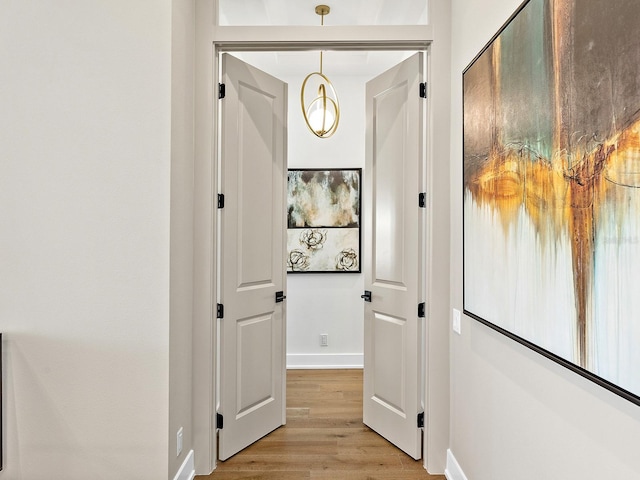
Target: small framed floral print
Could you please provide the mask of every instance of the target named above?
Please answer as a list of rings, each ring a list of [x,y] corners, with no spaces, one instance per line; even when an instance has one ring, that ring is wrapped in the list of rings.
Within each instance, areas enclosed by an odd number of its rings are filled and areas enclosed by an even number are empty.
[[[361,198],[361,169],[305,169],[292,169],[288,171],[287,210],[287,273],[361,273],[361,247],[360,224]]]

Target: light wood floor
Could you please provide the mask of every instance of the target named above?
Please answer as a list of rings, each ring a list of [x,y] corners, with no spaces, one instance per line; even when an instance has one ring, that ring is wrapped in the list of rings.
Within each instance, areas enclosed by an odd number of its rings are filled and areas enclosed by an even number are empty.
[[[289,370],[287,374],[287,424],[226,461],[218,463],[217,469],[209,476],[197,476],[196,480],[245,480],[254,479],[277,480],[325,479],[340,480],[446,480],[443,475],[429,475],[424,469],[421,461],[415,461],[362,424],[362,370]]]

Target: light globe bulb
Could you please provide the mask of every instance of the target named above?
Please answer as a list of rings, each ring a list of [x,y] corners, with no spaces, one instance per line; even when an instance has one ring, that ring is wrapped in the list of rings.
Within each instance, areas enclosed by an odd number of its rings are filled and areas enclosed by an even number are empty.
[[[311,104],[307,114],[310,126],[317,134],[322,135],[331,130],[335,121],[335,116],[333,112],[330,108],[325,109],[321,98],[318,98]],[[328,108],[330,104],[327,105]]]

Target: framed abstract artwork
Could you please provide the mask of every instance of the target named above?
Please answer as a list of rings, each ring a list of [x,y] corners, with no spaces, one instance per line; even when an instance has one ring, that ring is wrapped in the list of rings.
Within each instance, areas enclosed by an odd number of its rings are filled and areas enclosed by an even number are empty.
[[[464,313],[640,406],[640,292],[636,283],[640,265],[640,38],[637,34],[640,2],[625,0],[527,0],[463,72],[463,149]]]
[[[287,273],[361,273],[360,257],[361,253],[360,221],[361,199],[361,169],[289,169],[288,174],[287,203]]]

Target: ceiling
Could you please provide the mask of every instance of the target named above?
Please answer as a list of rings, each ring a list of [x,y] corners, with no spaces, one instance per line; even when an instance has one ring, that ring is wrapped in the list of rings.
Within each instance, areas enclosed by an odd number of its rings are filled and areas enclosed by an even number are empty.
[[[427,0],[219,0],[220,9],[219,16],[221,25],[251,26],[256,25],[287,25],[320,26],[321,17],[314,12],[316,5],[323,3],[329,6],[331,10],[324,18],[324,25],[411,25],[427,23]],[[334,75],[355,75],[372,77],[391,67],[408,56],[412,52],[391,51],[387,52],[375,51],[333,51],[324,53],[323,72],[330,77]],[[287,52],[243,52],[234,54],[249,63],[273,75],[303,75],[319,69],[319,52],[289,51]]]
[[[426,24],[427,0],[245,0],[219,0],[220,9],[219,16],[221,25],[320,25],[321,17],[314,12],[317,4],[327,4],[332,11],[325,17],[324,25],[405,25]]]

